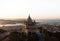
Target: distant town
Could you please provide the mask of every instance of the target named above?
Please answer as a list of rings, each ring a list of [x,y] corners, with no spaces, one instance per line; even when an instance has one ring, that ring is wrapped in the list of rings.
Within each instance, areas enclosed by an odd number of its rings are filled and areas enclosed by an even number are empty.
[[[60,23],[59,22],[56,22],[56,23],[50,24],[45,21],[44,23],[43,22],[38,22],[34,20],[30,16],[30,14],[27,19],[24,20],[24,19],[20,19],[20,20],[2,20],[2,19],[0,20],[0,36],[1,38],[0,38],[0,41],[60,41],[60,35],[59,34],[60,34]],[[20,35],[18,36],[18,35]],[[15,36],[16,35],[16,36]],[[27,36],[26,35],[27,35]],[[20,36],[20,37],[19,37]],[[27,38],[28,37],[28,38]]]

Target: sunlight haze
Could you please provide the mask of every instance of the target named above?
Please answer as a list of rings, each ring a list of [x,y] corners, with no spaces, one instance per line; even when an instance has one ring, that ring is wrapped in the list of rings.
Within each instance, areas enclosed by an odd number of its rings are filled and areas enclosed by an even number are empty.
[[[60,0],[0,0],[0,19],[10,19],[23,18],[27,18],[29,15],[30,13],[30,16],[34,19],[60,19]]]

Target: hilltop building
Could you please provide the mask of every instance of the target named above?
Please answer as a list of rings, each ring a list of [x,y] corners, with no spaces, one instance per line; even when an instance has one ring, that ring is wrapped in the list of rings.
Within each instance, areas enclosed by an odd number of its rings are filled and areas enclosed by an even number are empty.
[[[37,24],[34,19],[33,21],[32,18],[29,16],[31,15],[28,16],[25,26],[26,24],[26,28],[28,31],[35,32],[39,32],[41,28],[41,27],[42,26],[38,25]]]
[[[33,21],[30,16],[30,14],[26,22],[26,27],[28,28],[30,26],[35,26],[36,24],[35,20]]]

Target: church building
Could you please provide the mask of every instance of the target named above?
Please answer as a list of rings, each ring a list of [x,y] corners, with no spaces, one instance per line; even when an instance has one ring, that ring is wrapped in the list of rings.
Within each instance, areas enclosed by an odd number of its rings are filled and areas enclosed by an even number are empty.
[[[32,26],[35,26],[36,24],[35,20],[32,20],[29,14],[27,21],[26,22],[26,27],[29,28]]]
[[[29,15],[26,22],[26,28],[28,31],[35,32],[39,32],[41,28],[40,23],[38,26],[37,24],[34,19],[33,21],[30,16],[31,15]]]

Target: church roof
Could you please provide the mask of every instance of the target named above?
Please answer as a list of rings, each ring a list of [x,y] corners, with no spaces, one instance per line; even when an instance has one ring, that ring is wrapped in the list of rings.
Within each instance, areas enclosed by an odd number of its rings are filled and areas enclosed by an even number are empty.
[[[27,22],[32,22],[32,20],[29,14],[29,18],[28,16]]]

